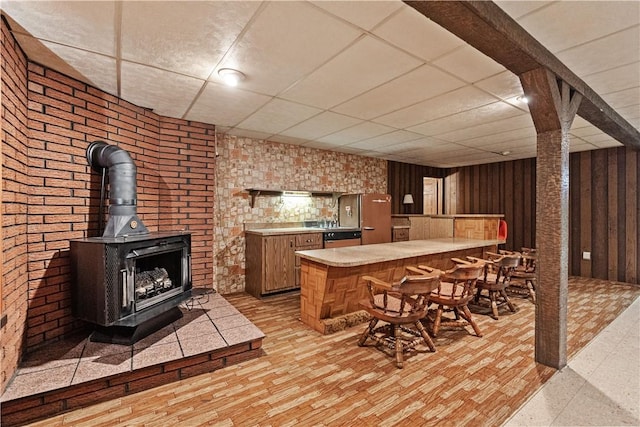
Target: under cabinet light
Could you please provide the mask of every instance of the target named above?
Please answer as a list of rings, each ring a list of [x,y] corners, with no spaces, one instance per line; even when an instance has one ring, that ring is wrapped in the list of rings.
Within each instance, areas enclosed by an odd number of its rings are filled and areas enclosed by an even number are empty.
[[[283,191],[281,196],[294,197],[310,197],[311,193],[307,191]]]

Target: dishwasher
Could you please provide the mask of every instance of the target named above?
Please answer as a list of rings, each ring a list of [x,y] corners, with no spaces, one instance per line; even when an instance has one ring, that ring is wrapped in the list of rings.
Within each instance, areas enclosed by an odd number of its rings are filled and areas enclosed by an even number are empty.
[[[337,230],[333,231],[327,231],[323,232],[323,248],[335,248],[361,245],[361,230],[352,230],[348,231],[342,230]]]

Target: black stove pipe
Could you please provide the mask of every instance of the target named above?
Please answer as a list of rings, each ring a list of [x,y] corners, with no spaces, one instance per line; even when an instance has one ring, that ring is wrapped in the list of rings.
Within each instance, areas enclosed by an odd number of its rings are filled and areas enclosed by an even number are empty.
[[[102,237],[116,237],[124,235],[143,234],[148,234],[148,230],[137,216],[136,167],[128,152],[116,146],[110,145],[103,141],[95,141],[88,146],[86,153],[87,160],[94,170],[101,171],[107,167],[109,174],[109,218]]]

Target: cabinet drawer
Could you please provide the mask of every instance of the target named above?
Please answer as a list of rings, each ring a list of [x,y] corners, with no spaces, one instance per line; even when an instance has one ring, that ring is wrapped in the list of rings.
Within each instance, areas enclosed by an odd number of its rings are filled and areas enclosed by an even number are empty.
[[[306,247],[304,248],[312,247],[316,246],[320,248],[322,247],[322,233],[308,233],[304,234],[300,234],[295,236],[295,244],[296,248]]]
[[[397,242],[398,241],[408,241],[409,239],[409,228],[394,228],[393,231],[393,241]]]

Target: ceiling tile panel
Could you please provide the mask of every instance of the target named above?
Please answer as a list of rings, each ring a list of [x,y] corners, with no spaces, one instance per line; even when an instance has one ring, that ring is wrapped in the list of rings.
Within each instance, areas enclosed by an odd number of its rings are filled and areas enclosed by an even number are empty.
[[[113,95],[117,96],[117,68],[116,59],[112,57],[47,42],[43,42],[43,45],[58,56],[77,72],[83,78],[78,78]]]
[[[115,42],[116,38],[114,27],[116,12],[116,2],[111,1],[95,2],[55,1],[28,1],[2,0],[2,10],[8,14],[34,37],[61,44],[107,55],[115,56],[116,52]]]
[[[438,134],[438,138],[448,141],[462,143],[480,137],[494,136],[497,137],[502,133],[518,129],[525,128],[535,132],[532,120],[530,114],[524,114],[511,106],[510,109],[497,109],[487,114],[486,112],[479,112],[479,116],[473,117],[466,114],[469,124],[479,122],[479,124],[467,127],[449,132]],[[483,118],[489,116],[496,121],[484,122]]]
[[[230,67],[241,71],[248,77],[242,83],[244,88],[265,94],[276,95],[312,71],[345,48],[362,34],[359,30],[305,2],[270,2],[266,6],[251,24],[238,43],[224,60],[219,68]]]
[[[272,97],[242,90],[224,85],[220,85],[213,82],[208,82],[206,86],[185,117],[185,119],[199,121],[206,123],[215,123],[220,126],[234,126],[249,116],[272,99]]]
[[[610,69],[623,64],[636,63],[640,61],[640,26],[636,26],[631,28],[591,42],[582,44],[578,46],[559,52],[556,56],[577,75],[588,75]]]
[[[256,131],[251,130],[247,129],[236,128],[232,128],[227,132],[228,134],[257,140],[265,140],[269,139],[272,135],[271,133]]]
[[[523,95],[524,92],[518,76],[507,70],[503,72],[483,80],[474,83],[475,86],[484,90],[502,99],[508,99]]]
[[[631,123],[637,128],[640,128],[637,122],[640,117],[640,104],[635,105],[631,106],[617,109],[617,112],[624,118]]]
[[[640,1],[555,1],[547,7],[541,8],[519,19],[518,22],[550,51],[555,53],[611,34],[637,24],[640,13]]]
[[[597,73],[584,77],[585,82],[600,95],[640,86],[640,62],[633,63],[610,69],[603,72]]]
[[[506,143],[504,142],[512,143],[518,140],[528,138],[532,136],[536,137],[537,134],[532,123],[530,126],[518,129],[502,132],[465,140],[460,143],[466,146],[487,148],[493,144]]]
[[[383,115],[464,86],[465,83],[429,65],[424,65],[412,71],[374,89],[333,108],[332,110],[367,120]]]
[[[468,45],[464,46],[432,62],[434,64],[467,82],[472,83],[482,80],[486,78],[505,71],[504,67],[492,59]]]
[[[346,145],[366,139],[393,132],[393,128],[370,122],[364,122],[360,124],[320,138],[319,141],[332,143],[338,146]]]
[[[382,147],[390,146],[396,144],[404,142],[423,138],[423,135],[405,131],[396,131],[389,133],[372,138],[366,139],[349,145],[350,146],[363,149],[372,150],[377,150]]]
[[[89,79],[76,69],[79,64],[69,64],[59,55],[50,49],[54,48],[64,54],[64,46],[52,43],[44,43],[40,40],[27,35],[15,34],[16,40],[29,58],[38,58],[38,63],[51,68],[80,81],[87,83],[92,83]],[[87,51],[79,50],[80,54],[84,53]],[[79,55],[73,52],[74,56]],[[73,50],[73,48],[68,49]]]
[[[445,145],[452,145],[450,143],[432,138],[423,137],[423,138],[396,144],[385,147],[380,147],[376,148],[377,151],[385,153],[402,154],[406,152],[410,152],[416,150],[422,150],[427,149],[438,146]]]
[[[308,139],[315,139],[330,134],[355,125],[362,122],[361,120],[332,112],[326,111],[298,124],[282,132],[282,135],[293,137]]]
[[[185,113],[194,98],[204,83],[204,81],[150,67],[123,61],[121,65],[121,93],[123,98],[141,107],[150,108],[158,114],[173,117],[182,117]]]
[[[502,9],[515,19],[519,18],[525,15],[529,14],[538,9],[540,9],[552,3],[551,1],[533,0],[498,0],[494,2]]]
[[[468,128],[484,124],[488,118],[495,120],[522,115],[521,111],[504,102],[495,102],[487,105],[428,122],[415,126],[409,127],[408,130],[422,134],[426,136],[431,136],[447,134],[451,139],[440,137],[445,140],[453,142],[460,139],[455,133],[461,129]],[[451,132],[452,128],[457,131]],[[468,133],[464,135],[468,138]]]
[[[270,142],[271,141],[276,142],[293,145],[303,145],[308,142],[309,142],[309,140],[287,136],[279,134],[280,135],[273,135],[269,137]]]
[[[501,142],[492,143],[486,144],[475,148],[478,148],[488,152],[499,153],[509,153],[504,155],[505,156],[518,155],[520,152],[525,151],[530,152],[531,150],[535,151],[537,144],[537,135],[529,133],[529,134]],[[466,141],[463,145],[468,145]]]
[[[259,109],[253,114],[238,125],[239,128],[267,132],[274,134],[279,133],[321,112],[322,110],[275,98],[271,101]]]
[[[463,46],[465,42],[421,14],[410,6],[404,5],[401,11],[372,31],[377,35],[389,41],[400,48],[426,61],[431,61],[452,51],[458,47]]]
[[[156,67],[204,79],[208,78],[215,67],[236,39],[262,2],[204,1],[166,2],[143,2],[126,1],[122,3],[122,56],[124,60],[152,65]]]
[[[403,6],[402,3],[395,1],[364,1],[313,1],[312,3],[321,8],[366,30],[370,30],[383,20]]]
[[[611,106],[615,109],[625,107],[636,105],[640,104],[640,85],[632,88],[602,95],[602,98]]]
[[[314,72],[310,75],[282,94],[283,98],[318,107],[327,109],[343,102],[366,91],[374,88],[419,66],[420,61],[370,36],[366,36]]]
[[[472,86],[466,86],[461,88],[419,103],[414,105],[374,119],[373,121],[400,129],[416,125],[425,122],[475,108],[492,103],[496,102],[496,98],[491,95]]]

